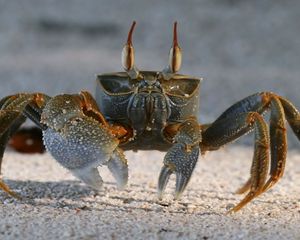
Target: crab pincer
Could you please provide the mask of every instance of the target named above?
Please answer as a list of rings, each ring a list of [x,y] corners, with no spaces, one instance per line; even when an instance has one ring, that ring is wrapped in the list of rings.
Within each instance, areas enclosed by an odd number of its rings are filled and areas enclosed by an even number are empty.
[[[119,187],[124,187],[128,179],[128,172],[127,161],[122,151],[118,147],[119,141],[111,130],[109,125],[105,122],[88,92],[83,92],[79,95],[68,95],[66,94],[57,96],[50,101],[46,106],[41,117],[41,122],[49,127],[43,133],[44,142],[48,150],[57,161],[85,183],[93,188],[98,190],[101,188],[103,181],[98,171],[97,166],[106,165],[116,179]]]
[[[120,188],[124,187],[127,183],[128,179],[128,172],[127,161],[121,149],[118,148],[119,141],[118,137],[122,137],[122,134],[126,133],[122,127],[116,128],[108,124],[100,112],[94,99],[88,92],[83,91],[79,94],[66,94],[58,95],[52,98],[40,93],[28,94],[19,94],[7,97],[1,100],[0,105],[0,121],[1,125],[0,132],[0,167],[1,165],[3,153],[10,136],[14,133],[25,120],[25,116],[34,121],[43,130],[43,140],[46,148],[59,163],[88,185],[97,190],[101,188],[103,181],[98,171],[97,166],[106,165],[116,179],[117,183]],[[0,188],[9,194],[14,197],[18,197],[5,183],[0,180]]]
[[[201,132],[198,124],[196,119],[192,118],[179,125],[177,132],[174,138],[174,145],[169,149],[164,158],[164,165],[161,170],[159,177],[158,184],[158,194],[160,199],[161,199],[171,174],[176,173],[175,199],[179,199],[182,193],[185,189],[191,177],[193,171],[196,165],[199,155],[199,149],[200,151],[199,143],[201,140]]]

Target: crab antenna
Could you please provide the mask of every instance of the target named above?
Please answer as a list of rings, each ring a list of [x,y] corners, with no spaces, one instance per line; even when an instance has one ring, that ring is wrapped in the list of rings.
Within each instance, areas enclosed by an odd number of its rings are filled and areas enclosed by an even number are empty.
[[[139,73],[139,72],[135,66],[134,63],[135,56],[134,55],[134,49],[132,43],[132,36],[136,23],[134,20],[129,31],[127,41],[123,48],[122,53],[122,64],[124,69],[128,74],[130,77],[134,79],[138,77]]]

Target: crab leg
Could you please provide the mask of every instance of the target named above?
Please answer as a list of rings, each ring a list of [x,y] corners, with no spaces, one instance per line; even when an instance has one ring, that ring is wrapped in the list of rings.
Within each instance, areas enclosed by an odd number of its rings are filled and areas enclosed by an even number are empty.
[[[271,147],[273,148],[271,152],[271,160],[272,158],[270,173],[270,177],[264,187],[264,191],[265,191],[272,187],[283,175],[285,167],[286,157],[286,147],[284,147],[287,143],[286,135],[285,122],[285,116],[293,131],[300,141],[300,115],[298,111],[294,106],[294,105],[287,100],[281,97],[272,99],[272,106],[275,110],[271,113],[270,129],[271,137]],[[272,141],[275,142],[272,147]]]
[[[296,134],[299,138],[299,114],[295,107],[289,102],[287,100],[269,92],[264,92],[251,95],[235,104],[223,113],[214,123],[207,125],[203,132],[203,140],[201,144],[202,153],[208,150],[215,150],[226,144],[235,140],[241,136],[255,128],[255,125],[251,124],[246,125],[243,121],[243,116],[253,112],[259,115],[269,109],[271,110],[270,121],[270,132],[271,136],[270,140],[271,156],[270,178],[253,194],[253,181],[252,172],[256,154],[256,150],[255,149],[250,179],[236,192],[239,193],[243,193],[249,190],[250,191],[243,201],[230,211],[237,211],[250,201],[255,197],[272,187],[283,175],[286,158],[286,151],[287,145],[285,123],[285,113],[289,122],[289,123]],[[266,150],[265,159],[268,159],[269,155],[268,145],[265,145]],[[256,169],[257,173],[262,169]],[[256,133],[259,130],[255,129]],[[264,174],[262,179],[265,179]]]
[[[158,183],[158,192],[159,198],[162,198],[163,193],[168,182],[169,178],[172,173],[176,173],[176,178],[175,199],[179,199],[182,193],[186,187],[189,181],[193,171],[198,159],[199,153],[199,143],[201,139],[199,124],[197,123],[196,119],[192,118],[179,125],[180,126],[173,128],[177,131],[174,138],[174,145],[170,148],[165,156],[164,161],[164,165],[161,170]]]
[[[278,97],[284,109],[284,112],[287,120],[294,133],[300,141],[300,113],[292,103],[286,99],[281,97]]]
[[[232,139],[237,136],[240,136],[254,128],[255,132],[255,146],[254,153],[251,170],[251,176],[247,183],[247,191],[249,187],[250,189],[249,193],[246,196],[232,211],[237,211],[247,203],[249,202],[261,192],[265,183],[267,177],[269,165],[269,135],[267,125],[261,115],[255,112],[251,112],[247,113],[242,113],[236,116],[226,118],[222,120],[218,120],[218,124],[214,125],[214,124],[206,130],[203,134],[203,142],[207,143],[209,141],[211,145],[215,148],[220,146],[224,144],[227,139]]]
[[[270,138],[271,156],[271,160],[270,177],[264,186],[260,194],[264,192],[270,188],[282,177],[284,171],[287,149],[287,141],[284,110],[282,105],[280,101],[277,97],[272,97],[270,105],[271,112],[270,121]],[[251,186],[249,179],[237,192],[238,194],[242,194],[249,190]]]
[[[21,125],[26,119],[26,112],[30,113],[30,108],[34,108],[43,107],[45,99],[49,98],[48,96],[41,94],[19,94],[11,96],[4,98],[0,101],[0,172],[1,168],[3,156],[6,146],[11,135],[13,135]],[[0,180],[0,188],[12,196],[19,198],[5,183]]]
[[[1,133],[0,138],[0,171],[1,173],[1,169],[2,161],[5,149],[10,137],[17,128],[25,121],[17,112],[9,111],[5,112],[1,110],[0,111],[0,129]],[[13,197],[20,199],[20,197],[15,193],[0,179],[0,189],[1,189]],[[12,123],[13,121],[17,122],[13,125]]]

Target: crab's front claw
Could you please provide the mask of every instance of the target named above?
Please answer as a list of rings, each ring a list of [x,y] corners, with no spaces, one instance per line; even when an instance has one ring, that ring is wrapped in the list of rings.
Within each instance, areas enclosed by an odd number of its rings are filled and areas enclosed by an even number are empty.
[[[117,146],[118,142],[106,127],[104,127],[93,119],[83,116],[79,118],[75,117],[64,125],[64,128],[59,131],[55,131],[50,128],[44,131],[43,136],[46,148],[58,162],[73,173],[78,178],[91,187],[96,190],[100,190],[103,184],[103,181],[98,171],[97,166],[106,165],[112,173],[116,180],[119,187],[122,187],[126,185],[128,177],[127,161],[121,151]]]
[[[128,166],[127,161],[124,154],[121,149],[117,148],[113,153],[110,159],[106,164],[108,168],[111,172],[115,179],[116,179],[117,185],[120,189],[124,188],[127,184],[128,180]]]
[[[103,181],[96,167],[106,165],[112,173],[116,180],[119,187],[125,186],[127,182],[128,176],[127,162],[124,155],[118,147],[119,141],[116,134],[106,122],[97,108],[93,98],[88,92],[83,92],[79,95],[60,95],[55,97],[48,103],[43,112],[41,118],[42,123],[48,125],[47,129],[43,131],[43,137],[46,148],[59,163],[72,172],[72,173],[86,184],[97,190],[101,189]]]
[[[121,189],[125,187],[127,183],[128,179],[128,168],[127,161],[124,155],[120,149],[116,148],[113,152],[110,158],[104,165],[106,165],[116,180],[117,184],[117,186]],[[81,167],[74,169],[71,170],[72,173],[86,184],[96,190],[101,190],[103,183],[102,177],[100,175],[98,171],[97,166],[94,167],[93,164],[92,165],[85,167]]]
[[[193,171],[197,162],[199,154],[199,147],[195,146],[188,150],[187,150],[185,145],[181,143],[177,143],[171,147],[171,148],[167,153],[164,159],[164,165],[161,170],[158,183],[158,194],[160,199],[161,199],[166,186],[168,182],[169,178],[172,173],[176,173],[176,182],[175,195],[175,199],[179,199],[182,193],[185,189],[191,177]]]

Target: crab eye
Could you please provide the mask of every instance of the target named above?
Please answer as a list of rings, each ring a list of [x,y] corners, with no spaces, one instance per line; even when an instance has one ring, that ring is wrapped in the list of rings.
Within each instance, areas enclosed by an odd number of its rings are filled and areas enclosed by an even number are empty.
[[[177,22],[174,23],[173,41],[173,45],[171,49],[170,48],[169,59],[169,68],[172,73],[178,72],[181,66],[182,56],[181,48],[179,46],[177,38]]]
[[[133,69],[134,67],[134,49],[132,43],[132,36],[134,28],[136,24],[135,20],[132,25],[128,34],[127,42],[126,43],[123,48],[122,53],[122,62],[123,68],[127,71],[129,71]]]

